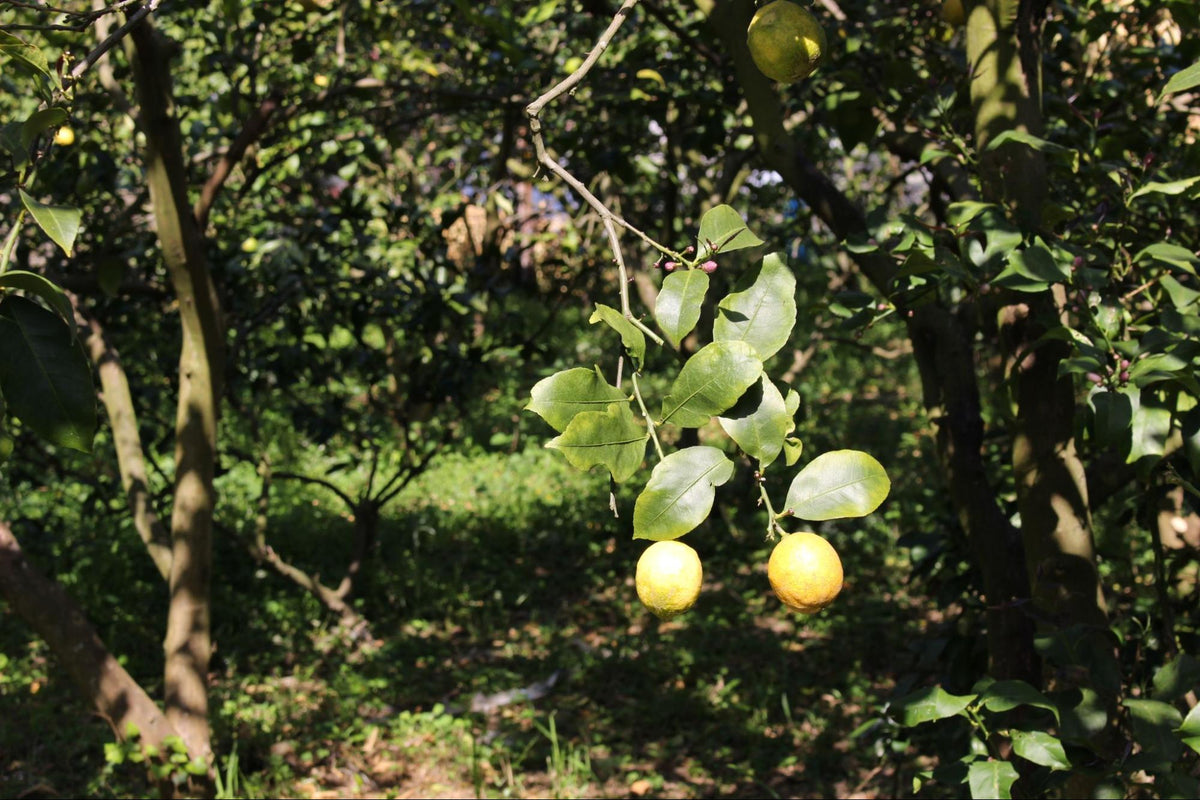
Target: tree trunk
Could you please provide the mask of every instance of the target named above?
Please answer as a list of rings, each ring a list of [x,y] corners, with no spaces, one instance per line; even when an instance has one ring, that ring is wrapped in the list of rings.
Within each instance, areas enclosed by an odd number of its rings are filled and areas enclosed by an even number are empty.
[[[177,733],[156,704],[110,653],[86,619],[82,611],[60,585],[40,573],[26,558],[7,523],[0,522],[0,594],[46,643],[79,692],[112,727],[118,739],[126,739],[129,725],[135,725],[143,743],[161,748],[164,739]]]
[[[187,176],[183,160],[179,122],[175,116],[169,69],[170,43],[158,35],[148,17],[131,31],[141,125],[146,138],[145,163],[155,226],[179,304],[183,333],[180,361],[180,384],[176,425],[174,505],[171,522],[172,560],[169,583],[170,603],[165,643],[165,701],[167,718],[179,732],[192,757],[210,758],[211,752],[207,702],[207,671],[211,653],[210,600],[212,525],[215,494],[213,485],[220,376],[222,372],[222,339],[217,298],[204,255],[202,238],[187,198]]]
[[[1027,566],[1035,606],[1043,620],[1059,628],[1075,624],[1104,625],[1107,613],[1096,567],[1084,466],[1074,446],[1075,394],[1070,376],[1058,376],[1058,365],[1070,353],[1064,342],[1036,345],[1049,326],[1057,324],[1062,298],[1061,288],[1052,292],[1011,298],[1000,314],[1000,342],[1017,409],[1012,429],[1013,465]],[[1000,133],[1011,130],[1038,136],[1042,135],[1040,45],[1046,0],[989,0],[972,8],[967,27],[967,55],[971,70],[971,96],[984,199],[1004,205],[1028,234],[1040,229],[1041,208],[1046,198],[1046,168],[1040,152],[1015,142],[989,151],[988,145]]]

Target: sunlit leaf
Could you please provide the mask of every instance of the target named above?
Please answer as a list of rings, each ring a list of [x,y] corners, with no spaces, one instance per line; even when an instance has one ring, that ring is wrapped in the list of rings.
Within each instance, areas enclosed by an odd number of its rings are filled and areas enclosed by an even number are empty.
[[[968,769],[968,783],[972,799],[980,800],[994,798],[1005,800],[1011,799],[1011,788],[1019,776],[1014,766],[1006,761],[989,760],[972,762]]]
[[[634,474],[643,460],[648,433],[636,420],[627,402],[611,403],[605,411],[586,411],[575,414],[561,435],[549,441],[545,446],[561,451],[573,466],[583,470],[599,464],[608,468],[614,480],[622,482]]]
[[[715,487],[724,484],[733,473],[734,465],[717,447],[694,446],[671,453],[656,466],[646,487],[636,500],[634,514],[634,538],[658,540],[675,539],[692,530],[709,516],[715,495]]]
[[[709,274],[699,269],[683,269],[667,275],[656,300],[654,313],[659,327],[672,345],[678,347],[679,343],[693,330],[700,316],[701,306],[710,282]]]
[[[993,681],[981,694],[981,699],[985,708],[995,713],[1001,713],[1020,706],[1030,706],[1044,709],[1052,713],[1057,720],[1059,716],[1058,708],[1044,695],[1028,683],[1018,680]]]
[[[923,723],[935,721],[960,714],[976,699],[976,695],[954,695],[947,692],[939,686],[933,686],[916,691],[893,703],[891,711],[904,727],[912,727]]]
[[[728,295],[720,301],[713,331],[714,341],[746,341],[753,347],[759,358],[765,361],[777,352],[789,339],[796,320],[797,308],[795,298],[796,279],[780,252],[766,255],[758,270],[748,275],[746,288]]]
[[[760,245],[763,241],[750,232],[740,214],[729,205],[719,205],[706,212],[701,219],[698,237],[698,249],[702,255],[712,255]]]
[[[1128,709],[1135,739],[1141,749],[1142,754],[1152,763],[1159,768],[1168,768],[1183,755],[1183,746],[1179,736],[1175,732],[1183,726],[1183,715],[1172,705],[1161,701],[1129,698],[1123,701],[1123,705]]]
[[[760,469],[764,469],[776,459],[783,447],[785,436],[793,425],[791,417],[788,413],[783,396],[767,376],[762,375],[757,391],[752,386],[731,409],[717,418],[722,427],[744,452],[759,461]]]
[[[802,519],[818,521],[829,519],[864,516],[874,511],[887,496],[890,490],[890,481],[883,467],[875,458],[864,452],[853,450],[840,450],[824,453],[805,466],[794,478],[789,488],[784,509]]]
[[[559,372],[541,380],[531,389],[531,399],[526,408],[540,416],[558,432],[564,431],[576,414],[586,411],[605,411],[611,403],[625,401],[626,397],[619,389],[608,384],[597,369],[574,368]]]
[[[73,253],[73,244],[80,227],[82,213],[80,209],[67,206],[43,204],[37,201],[21,189],[20,196],[23,204],[40,228],[71,257]]]
[[[1200,85],[1200,61],[1173,74],[1164,87],[1158,99],[1161,101],[1166,95],[1190,90]]]
[[[1188,178],[1167,182],[1150,181],[1131,194],[1129,200],[1131,201],[1150,194],[1178,195],[1185,192],[1200,181],[1200,176],[1193,176]]]
[[[589,319],[589,323],[603,322],[616,331],[620,336],[625,349],[638,368],[644,359],[646,346],[644,334],[619,311],[606,305],[597,303],[594,312]]]
[[[757,381],[762,371],[762,364],[750,344],[740,341],[710,343],[688,359],[673,383],[667,397],[663,400],[661,422],[669,422],[684,427],[699,427],[705,425],[713,416],[731,408],[748,388]]]
[[[1053,770],[1070,770],[1072,766],[1060,740],[1051,734],[1041,731],[1013,731],[1011,737],[1014,750],[1017,755],[1041,766],[1049,767]]]

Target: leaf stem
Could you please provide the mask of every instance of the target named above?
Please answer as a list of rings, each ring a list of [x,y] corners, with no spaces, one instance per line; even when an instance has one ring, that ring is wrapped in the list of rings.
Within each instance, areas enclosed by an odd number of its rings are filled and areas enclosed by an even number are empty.
[[[631,377],[634,394],[647,425],[650,437],[654,445],[657,455],[661,462],[665,457],[661,444],[657,436],[656,427],[643,399],[635,370],[631,373]]]
[[[25,208],[21,208],[18,213],[16,218],[9,233],[6,237],[3,246],[0,250],[0,275],[8,270],[9,265],[24,218],[27,212]]]
[[[757,482],[761,500],[766,509],[768,514],[767,535],[766,537],[768,541],[773,541],[781,537],[787,533],[779,522],[784,513],[776,514],[768,494],[765,488],[765,481],[760,478]]]

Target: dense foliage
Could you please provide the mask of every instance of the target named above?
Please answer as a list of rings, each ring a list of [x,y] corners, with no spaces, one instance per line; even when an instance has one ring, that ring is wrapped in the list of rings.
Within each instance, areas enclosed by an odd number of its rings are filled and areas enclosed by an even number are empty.
[[[381,793],[759,795],[763,794],[1195,796],[1198,792],[1200,401],[1200,8],[1191,0],[966,0],[960,4],[861,0],[812,2],[829,47],[815,73],[783,88],[760,74],[745,44],[752,0],[661,0],[121,3],[0,3],[0,646],[0,793],[135,795],[156,790],[232,794]],[[764,575],[772,535],[805,525],[831,540],[844,561],[847,590],[818,616],[793,616],[772,597]],[[645,541],[685,536],[705,561],[705,591],[687,616],[660,623],[635,604],[632,570]]]

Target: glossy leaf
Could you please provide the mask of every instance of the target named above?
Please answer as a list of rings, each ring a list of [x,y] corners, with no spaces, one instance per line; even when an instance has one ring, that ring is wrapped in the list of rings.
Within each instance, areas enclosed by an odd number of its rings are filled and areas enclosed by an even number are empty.
[[[707,423],[713,416],[731,408],[748,388],[757,381],[762,371],[762,364],[749,344],[739,341],[711,343],[696,353],[685,363],[662,404],[661,422],[668,422],[684,427],[699,427]]]
[[[79,231],[83,213],[77,208],[65,206],[44,204],[37,201],[21,189],[20,196],[23,204],[38,225],[50,239],[60,246],[69,257],[73,254],[74,241]]]
[[[1018,680],[1004,680],[990,683],[981,694],[981,699],[985,708],[995,713],[1001,713],[1023,705],[1044,709],[1052,713],[1057,720],[1059,716],[1058,710],[1048,698],[1028,683]]]
[[[60,107],[50,107],[38,111],[32,114],[21,126],[21,141],[23,148],[28,149],[37,137],[50,128],[64,125],[69,119],[66,110]]]
[[[1040,243],[1035,243],[1024,249],[1015,251],[1010,255],[1008,263],[1017,274],[1036,281],[1043,281],[1050,283],[1068,281],[1070,276],[1056,261],[1050,250]]]
[[[5,31],[0,30],[0,56],[10,58],[25,65],[49,80],[56,88],[60,87],[57,76],[51,69],[48,61],[42,51],[20,38]]]
[[[1183,755],[1183,745],[1175,731],[1183,726],[1183,716],[1173,705],[1156,700],[1132,699],[1123,700],[1123,705],[1128,709],[1135,740],[1141,747],[1142,754],[1148,756],[1149,761],[1159,768],[1168,768]]]
[[[1181,653],[1155,672],[1153,679],[1153,699],[1168,702],[1173,702],[1185,696],[1200,680],[1200,661],[1186,653]]]
[[[1013,764],[1005,761],[988,760],[972,762],[968,767],[968,781],[971,797],[980,800],[987,798],[997,798],[1004,800],[1011,798],[1011,788],[1019,776]]]
[[[621,482],[632,476],[640,466],[644,457],[648,433],[636,420],[627,402],[611,403],[605,411],[586,411],[576,414],[561,435],[549,441],[545,446],[561,451],[573,466],[583,470],[599,464],[608,468],[614,480]]]
[[[616,331],[620,336],[624,347],[635,363],[635,367],[639,368],[644,359],[646,347],[644,334],[619,311],[606,305],[597,303],[594,312],[589,319],[589,323],[603,322]]]
[[[1158,182],[1152,181],[1147,183],[1130,195],[1129,201],[1151,194],[1179,195],[1185,192],[1200,181],[1200,175],[1169,182]]]
[[[559,433],[563,432],[577,414],[586,411],[605,411],[611,403],[627,401],[621,390],[607,383],[598,369],[574,368],[559,372],[541,380],[531,389],[531,399],[526,408],[540,416]]]
[[[1200,61],[1174,73],[1164,87],[1160,95],[1159,100],[1166,95],[1190,90],[1200,85]]]
[[[701,306],[710,282],[709,274],[699,269],[685,269],[668,274],[656,299],[655,315],[658,325],[670,343],[676,347],[694,328],[700,316]]]
[[[737,211],[729,205],[718,205],[708,211],[702,216],[699,231],[697,248],[703,256],[729,252],[763,244],[762,240],[750,232],[745,222]],[[715,247],[715,251],[709,248],[709,242]]]
[[[750,274],[750,283],[745,289],[728,295],[718,304],[718,316],[714,323],[713,334],[714,341],[746,341],[753,347],[759,358],[765,361],[777,352],[789,339],[796,320],[797,309],[795,298],[796,279],[781,253],[771,253],[764,258],[759,270]]]
[[[1041,766],[1049,767],[1053,770],[1064,770],[1071,769],[1072,765],[1066,754],[1062,744],[1057,737],[1042,731],[1013,731],[1011,735],[1013,748],[1017,755]]]
[[[74,310],[64,291],[55,284],[39,274],[21,270],[11,270],[0,274],[0,288],[18,289],[42,298],[58,312],[68,324],[74,333],[75,327]]]
[[[1176,268],[1193,275],[1197,274],[1196,268],[1200,263],[1200,258],[1190,251],[1181,246],[1165,242],[1160,242],[1148,246],[1135,253],[1134,261],[1138,263],[1145,261],[1156,261]]]
[[[938,685],[913,692],[895,703],[892,708],[892,712],[905,727],[912,727],[923,723],[935,721],[960,714],[976,699],[976,695],[954,695],[947,692]]]
[[[1181,736],[1183,743],[1198,753],[1200,753],[1200,703],[1191,709],[1177,730]]]
[[[24,297],[9,295],[0,304],[0,339],[4,343],[0,350],[0,388],[10,411],[27,426],[55,445],[90,452],[97,423],[94,386],[89,362],[67,324],[55,314]]]
[[[785,436],[794,425],[786,407],[783,396],[767,376],[763,374],[757,388],[751,387],[733,407],[718,419],[723,429],[745,453],[759,461],[760,469],[764,468],[775,460],[783,448]]]
[[[733,473],[734,465],[717,447],[695,446],[671,453],[655,467],[648,483],[636,500],[634,514],[634,538],[658,540],[675,539],[692,530],[709,516],[715,496],[715,487],[724,484]]]
[[[854,450],[841,450],[824,453],[805,466],[794,478],[789,488],[784,508],[798,518],[815,521],[851,517],[860,517],[872,513],[887,496],[890,490],[890,481],[882,465],[869,454]]]

